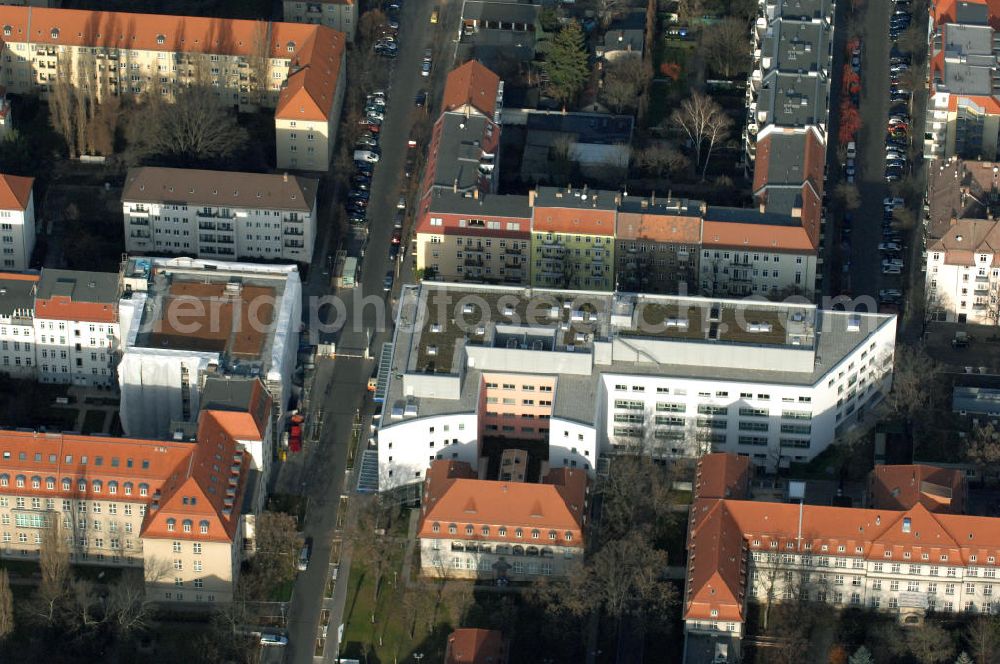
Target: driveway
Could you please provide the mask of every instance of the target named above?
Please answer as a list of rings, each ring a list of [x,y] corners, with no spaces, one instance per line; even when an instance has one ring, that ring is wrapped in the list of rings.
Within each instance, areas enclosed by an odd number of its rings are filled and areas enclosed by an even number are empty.
[[[432,0],[413,0],[404,4],[400,21],[400,55],[394,61],[386,115],[380,136],[381,160],[375,169],[368,211],[369,227],[359,286],[340,294],[346,302],[342,328],[337,333],[337,358],[318,361],[312,399],[313,409],[324,408],[323,424],[318,443],[305,447],[300,458],[282,468],[278,487],[300,491],[309,498],[303,532],[314,539],[314,549],[308,569],[297,577],[288,614],[288,644],[285,661],[294,664],[312,663],[336,523],[340,494],[353,492],[353,477],[345,475],[347,451],[356,412],[370,410],[365,384],[374,367],[374,360],[364,358],[366,346],[375,349],[390,338],[391,313],[374,306],[356,306],[362,302],[383,300],[383,277],[389,268],[398,271],[399,263],[390,264],[388,253],[393,216],[403,180],[402,172],[412,120],[413,97],[426,80],[419,75]],[[330,662],[337,656],[337,627],[341,624],[344,592],[337,592],[338,608],[332,612],[324,656]],[[364,236],[348,236],[349,254],[358,255]],[[324,253],[318,252],[317,260],[325,260]],[[345,583],[347,570],[339,581]]]

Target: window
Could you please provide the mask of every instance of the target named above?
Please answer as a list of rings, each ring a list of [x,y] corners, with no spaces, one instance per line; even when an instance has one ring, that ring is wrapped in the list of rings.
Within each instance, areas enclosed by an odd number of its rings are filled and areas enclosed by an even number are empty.
[[[173,541],[172,545],[174,554],[175,553],[180,553],[181,551],[181,542],[179,541]]]
[[[176,519],[172,518],[168,518],[166,522],[167,532],[171,532],[175,531],[176,523]]]
[[[200,555],[202,552],[202,544],[197,542],[193,544],[193,553],[196,555]]]

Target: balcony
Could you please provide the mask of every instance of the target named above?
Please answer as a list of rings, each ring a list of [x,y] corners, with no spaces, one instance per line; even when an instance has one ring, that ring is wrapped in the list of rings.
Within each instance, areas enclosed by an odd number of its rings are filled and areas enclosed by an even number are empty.
[[[199,222],[198,226],[199,230],[207,230],[216,231],[216,224],[211,222]]]
[[[974,278],[976,283],[981,283],[988,284],[989,282],[989,277],[985,275],[978,275]]]
[[[469,257],[464,259],[463,264],[468,267],[482,267],[484,263],[483,258]]]
[[[227,209],[210,209],[204,208],[195,212],[197,217],[204,218],[226,218],[231,219],[235,218],[235,214],[231,211]]]
[[[519,256],[523,255],[523,250],[519,248],[507,247],[503,251],[504,254],[510,256]]]
[[[148,226],[149,222],[148,217],[142,218],[136,218],[134,217],[130,219],[130,224],[134,226]]]
[[[284,247],[289,248],[304,248],[304,243],[299,240],[290,240],[286,239],[284,242]]]
[[[285,228],[283,231],[283,235],[288,236],[303,236],[304,232],[300,229],[292,228]]]

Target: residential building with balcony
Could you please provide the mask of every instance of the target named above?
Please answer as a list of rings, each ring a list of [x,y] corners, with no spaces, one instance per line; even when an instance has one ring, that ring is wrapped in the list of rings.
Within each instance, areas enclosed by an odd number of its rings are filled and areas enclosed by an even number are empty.
[[[0,372],[14,378],[36,379],[38,371],[34,325],[34,312],[35,294],[39,278],[36,274],[0,273]]]
[[[34,198],[33,197],[33,178],[0,174],[0,253],[0,269],[8,271],[23,271],[29,269],[36,238]],[[0,122],[3,122],[3,111],[5,107],[0,94]]]
[[[111,389],[116,385],[116,367],[120,354],[120,326],[118,301],[121,291],[118,274],[63,270],[43,268],[35,292],[33,321],[38,381],[42,382]]]
[[[342,103],[346,73],[344,35],[325,26],[212,18],[21,7],[0,7],[0,84],[12,93],[48,95],[56,79],[92,89],[99,99],[108,95],[136,96],[149,93],[170,101],[178,90],[196,83],[210,87],[224,106],[249,110],[274,107],[278,168],[326,171],[331,160]]]
[[[615,240],[617,209],[621,201],[621,194],[611,191],[565,188],[539,187],[529,194],[529,202],[532,208],[531,265],[531,285],[542,287],[609,291],[615,289]]]
[[[499,579],[529,581],[544,577],[564,577],[583,556],[586,536],[589,481],[587,472],[580,469],[559,468],[550,470],[536,483],[481,478],[471,465],[462,461],[436,460],[431,463],[425,480],[418,528],[421,574],[436,578]]]
[[[417,271],[422,271],[423,279],[527,285],[529,277],[531,209],[525,196],[483,194],[470,197],[444,190],[437,190],[420,202],[423,210],[415,225],[414,238]]]
[[[615,238],[615,290],[646,293],[685,294],[697,292],[702,228],[702,216],[705,210],[703,202],[672,198],[658,199],[654,196],[649,198],[623,197],[618,208]]]
[[[45,528],[55,527],[65,542],[73,564],[118,565],[143,569],[147,597],[155,602],[221,604],[231,601],[242,561],[246,521],[261,509],[262,494],[256,492],[255,474],[232,428],[231,413],[206,411],[200,416],[195,439],[165,441],[5,430],[0,432],[0,556],[37,561]]]
[[[696,492],[688,527],[689,560],[683,612],[687,652],[703,651],[706,644],[721,643],[729,646],[730,661],[738,661],[739,646],[751,602],[759,604],[793,601],[821,602],[840,607],[863,607],[895,614],[908,623],[919,624],[926,613],[994,613],[997,609],[997,559],[1000,554],[1000,529],[995,518],[931,512],[919,498],[894,508],[851,508],[768,502]],[[699,476],[723,472],[723,466],[742,462],[728,454],[722,460],[713,455],[699,461]]]
[[[312,259],[316,230],[318,180],[299,176],[167,168],[142,167],[129,170],[122,196],[126,250],[134,254],[175,254],[225,260],[259,259],[309,263]]]
[[[586,291],[425,282],[402,289],[393,341],[378,370],[386,383],[375,396],[384,405],[376,417],[379,490],[385,491],[421,483],[429,462],[439,459],[477,463],[497,445],[513,448],[529,440],[551,467],[578,468],[591,473],[600,457],[639,446],[657,458],[696,458],[708,451],[727,451],[747,455],[755,466],[774,469],[813,459],[882,398],[891,385],[896,319],[889,315],[822,310],[810,304]]]
[[[927,185],[923,210],[923,223],[928,240],[942,238],[957,221],[962,219],[985,220],[1000,217],[1000,162],[963,160],[954,156],[948,159],[936,160],[929,164],[927,171]]]
[[[957,156],[962,158],[992,160],[1000,157],[1000,74],[995,47],[996,29],[1000,26],[991,6],[985,3],[946,1],[932,7],[929,31],[930,93],[928,97],[924,133],[924,154],[927,159],[942,159]]]
[[[762,0],[752,33],[754,61],[747,88],[748,121],[744,135],[747,169],[753,168],[758,142],[778,127],[803,131],[813,127],[819,133],[825,145],[829,108],[829,94],[833,41],[835,3],[830,0],[810,0],[806,2],[794,2],[783,0]]]
[[[992,219],[956,219],[941,238],[929,240],[927,246],[927,269],[925,275],[928,311],[935,319],[950,322],[1000,325],[1000,222]]]
[[[350,0],[283,0],[283,21],[293,23],[306,23],[323,25],[337,31],[344,33],[348,41],[353,41],[356,33],[358,18],[358,4]]]
[[[116,377],[121,394],[120,420],[126,435],[167,439],[185,423],[194,424],[207,402],[217,403],[209,379],[260,379],[270,400],[270,442],[261,442],[262,452],[254,457],[266,479],[275,438],[282,431],[291,393],[301,320],[302,292],[296,265],[219,262],[186,258],[136,258],[127,259],[121,273],[122,294],[118,305],[121,321],[121,356]],[[244,402],[256,393],[251,386],[244,387]]]

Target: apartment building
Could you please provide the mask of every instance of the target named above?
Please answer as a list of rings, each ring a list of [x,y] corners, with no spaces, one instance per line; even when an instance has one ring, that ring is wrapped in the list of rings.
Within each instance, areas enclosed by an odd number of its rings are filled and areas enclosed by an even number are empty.
[[[272,438],[282,430],[296,362],[302,303],[301,283],[296,265],[232,263],[183,258],[130,258],[121,270],[122,296],[118,306],[122,323],[121,336],[122,357],[117,369],[117,381],[121,394],[121,424],[127,436],[170,437],[180,423],[195,423],[209,395],[207,380],[213,377],[260,378],[272,402]],[[262,454],[261,463],[270,462],[270,454]]]
[[[34,178],[0,174],[0,251],[1,268],[10,271],[23,271],[28,269],[34,248],[36,236],[34,200],[32,190]],[[10,109],[4,103],[0,94],[0,121],[2,121],[4,108]]]
[[[498,77],[476,61],[471,61],[448,73],[442,100],[442,111],[433,128],[420,190],[423,199],[420,204],[422,211],[427,199],[435,191],[442,190],[469,195],[495,193],[496,189],[503,86]]]
[[[444,190],[436,190],[420,204],[423,210],[414,227],[416,266],[426,279],[523,285],[528,283],[529,270],[531,211],[526,197],[510,195],[475,194],[471,197]]]
[[[956,156],[963,158],[992,160],[1000,157],[1000,87],[996,80],[997,60],[994,46],[997,17],[987,3],[946,0],[931,7],[929,59],[931,83],[927,104],[924,137],[924,154],[927,159],[941,159]]]
[[[344,33],[348,41],[354,41],[358,20],[358,4],[350,0],[314,0],[310,1],[296,0],[283,0],[283,21],[294,23],[306,23],[323,25],[337,31]]]
[[[195,440],[163,441],[0,430],[0,536],[0,555],[11,558],[37,559],[44,529],[54,525],[65,539],[73,563],[143,567],[148,598],[161,602],[224,603],[230,601],[242,558],[245,517],[260,509],[261,496],[254,494],[251,469],[231,429],[230,413],[203,412]]]
[[[486,438],[516,449],[518,441],[547,442],[548,465],[592,471],[600,456],[638,447],[659,458],[696,458],[711,450],[747,454],[755,466],[776,469],[814,458],[882,398],[891,385],[896,323],[894,316],[819,309],[811,304],[495,286],[425,282],[403,288],[392,345],[378,372],[386,377],[382,410],[376,417],[380,490],[420,483],[429,462],[439,459],[479,463]]]
[[[34,379],[37,374],[35,339],[33,319],[34,311],[35,292],[39,279],[38,275],[10,273],[0,273],[0,372],[14,378]]]
[[[307,263],[311,262],[315,242],[318,180],[299,176],[166,168],[142,167],[129,170],[122,196],[126,250],[134,254],[177,254],[227,260],[260,259]]]
[[[816,601],[843,607],[867,607],[897,614],[909,622],[919,623],[926,611],[992,613],[997,609],[994,591],[997,586],[996,560],[1000,553],[997,518],[930,512],[921,500],[900,509],[849,508],[751,501],[745,495],[698,492],[691,512],[688,533],[689,560],[684,605],[685,635],[689,652],[703,650],[704,643],[726,643],[731,656],[738,654],[749,602]],[[731,455],[709,455],[699,462],[698,477],[728,474],[727,465],[747,462]]]
[[[950,322],[1000,325],[1000,237],[1000,222],[993,220],[962,219],[956,221],[941,238],[928,242],[926,275],[928,307],[936,319]]]
[[[653,196],[649,198],[623,197],[618,207],[615,235],[615,284],[617,290],[637,292],[670,294],[675,293],[686,294],[696,292],[698,287],[700,247],[702,240],[702,216],[705,210],[703,203],[684,199],[657,199]]]
[[[227,105],[251,111],[259,107],[275,108],[278,168],[325,171],[330,163],[342,104],[345,75],[345,35],[325,26],[195,17],[21,7],[0,7],[0,83],[13,93],[47,95],[56,80],[70,81],[76,87],[86,86],[98,96],[157,94],[168,100],[182,87],[197,83],[213,88],[218,98]]]
[[[421,574],[435,578],[498,579],[529,581],[540,577],[565,576],[584,555],[589,481],[586,471],[563,468],[550,470],[537,482],[525,482],[482,479],[469,463],[437,459],[431,463],[425,479],[419,526]]]
[[[565,188],[539,187],[529,194],[529,203],[532,207],[531,284],[544,287],[609,291],[615,289],[615,239],[617,208],[621,201],[621,194],[611,191]]]
[[[118,274],[50,269],[44,268],[37,284],[34,305],[34,333],[39,382],[54,383],[111,389],[116,383],[115,368],[119,357],[121,340],[118,301],[121,291]]]
[[[779,0],[762,0],[759,4],[760,10],[752,32],[754,62],[747,86],[748,121],[744,135],[746,157],[748,168],[753,168],[756,157],[757,143],[771,133],[780,129],[804,132],[811,129],[817,131],[826,143],[835,4],[832,0],[809,0],[802,2]]]

